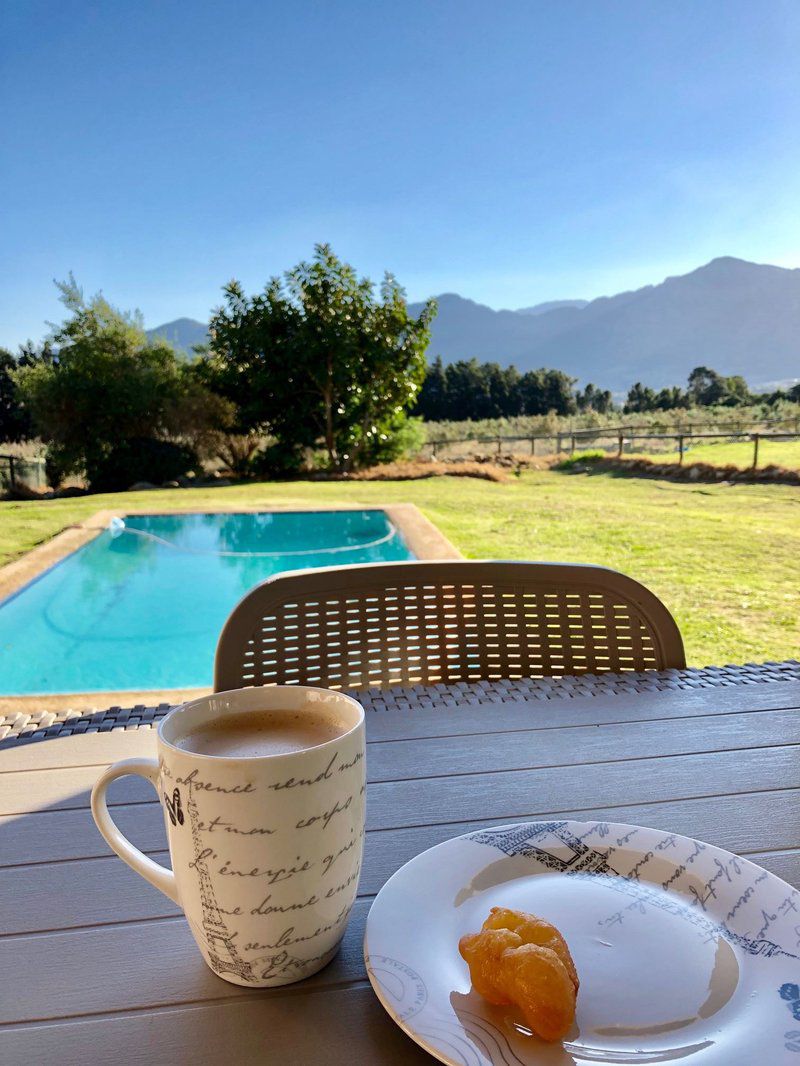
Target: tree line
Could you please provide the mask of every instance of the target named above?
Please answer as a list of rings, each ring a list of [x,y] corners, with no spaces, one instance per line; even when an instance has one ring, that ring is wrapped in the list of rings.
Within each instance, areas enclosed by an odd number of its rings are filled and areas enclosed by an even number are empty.
[[[502,367],[496,362],[480,363],[474,359],[444,365],[441,357],[437,357],[428,369],[413,411],[427,421],[458,421],[549,414],[566,415],[585,410],[608,411],[613,407],[611,392],[599,389],[591,383],[583,390],[575,391],[576,380],[561,371],[543,368],[520,373],[514,366]]]
[[[187,361],[165,340],[148,338],[140,315],[118,311],[100,294],[87,299],[73,278],[57,285],[67,316],[41,344],[26,343],[16,355],[0,349],[0,441],[43,440],[48,481],[56,488],[68,475],[81,474],[97,492],[124,489],[140,479],[162,484],[200,466],[214,456],[238,473],[271,476],[294,472],[310,461],[334,473],[390,460],[421,443],[420,421],[456,421],[614,410],[612,394],[591,383],[577,390],[575,378],[547,367],[526,372],[475,359],[425,365],[436,302],[428,300],[417,317],[410,313],[402,286],[388,273],[378,289],[324,245],[317,245],[312,259],[269,281],[262,292],[249,296],[237,280],[223,287],[223,303],[212,312],[208,344]],[[691,372],[686,388],[655,390],[636,382],[623,403],[627,413],[697,406],[739,405],[753,401],[743,377],[725,377],[702,365]],[[800,400],[800,386],[758,400]]]
[[[212,313],[208,344],[187,362],[164,340],[147,338],[140,315],[119,312],[100,293],[88,300],[73,278],[57,285],[68,316],[40,346],[29,345],[16,357],[0,352],[0,439],[13,442],[36,437],[45,443],[48,482],[56,486],[72,473],[85,476],[93,490],[112,491],[144,479],[161,484],[199,467],[204,458],[219,456],[239,473],[280,474],[299,469],[310,451],[322,449],[322,466],[335,472],[396,458],[408,445],[409,411],[423,382],[435,301],[428,301],[418,316],[410,314],[402,287],[387,273],[378,291],[324,245],[317,245],[313,259],[269,281],[263,292],[248,297],[240,283],[232,280],[223,290],[223,304]]]
[[[655,390],[638,382],[629,390],[623,409],[625,413],[681,409],[696,407],[721,406],[733,407],[749,405],[758,401],[774,404],[780,400],[800,401],[800,384],[786,390],[778,390],[766,395],[755,395],[751,393],[745,379],[739,375],[725,376],[705,366],[699,366],[689,374],[686,390],[676,387]]]
[[[564,416],[590,411],[606,414],[618,409],[610,391],[589,383],[582,389],[576,389],[576,380],[563,372],[544,368],[520,373],[514,366],[502,367],[497,362],[459,361],[445,365],[439,356],[428,369],[413,411],[428,421],[456,421],[492,419],[553,413]],[[782,399],[800,403],[800,385],[766,395],[753,395],[742,376],[725,376],[705,366],[699,366],[690,373],[685,389],[678,386],[656,390],[637,381],[630,389],[620,407],[624,413],[664,411],[697,407],[742,406],[761,401],[772,405]]]

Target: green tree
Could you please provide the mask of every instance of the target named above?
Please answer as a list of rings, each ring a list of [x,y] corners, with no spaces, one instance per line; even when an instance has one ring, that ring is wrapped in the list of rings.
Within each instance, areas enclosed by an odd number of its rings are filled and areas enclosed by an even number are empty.
[[[406,419],[406,411],[413,403],[425,376],[425,354],[436,303],[428,301],[418,319],[409,314],[404,292],[392,275],[386,274],[376,299],[374,285],[336,257],[329,245],[317,245],[312,262],[302,262],[281,278],[272,278],[262,293],[248,298],[239,282],[233,281],[224,288],[225,301],[212,315],[209,348],[199,369],[202,379],[237,405],[237,430],[243,434],[258,429],[273,434],[283,455],[296,462],[302,449],[323,441],[330,468],[344,471],[391,455]]]
[[[490,416],[485,412],[491,411],[491,397],[488,376],[485,372],[485,366],[478,363],[477,359],[473,358],[469,360],[460,360],[450,364],[446,369],[446,392],[448,400],[448,414],[444,417],[459,419],[478,419]]]
[[[707,367],[701,366],[696,368],[690,373],[688,381],[688,393],[692,402],[699,406],[711,406],[715,405],[736,406],[753,402],[745,379],[738,375],[726,377]]]
[[[47,444],[49,467],[63,475],[84,472],[93,488],[126,488],[133,481],[157,473],[171,478],[193,464],[192,450],[201,444],[203,435],[230,420],[229,404],[212,395],[177,358],[171,346],[162,340],[148,341],[139,315],[118,312],[99,293],[88,302],[72,276],[65,283],[56,283],[69,316],[54,330],[50,341],[54,353],[51,358],[28,358],[13,373],[36,432]],[[139,461],[147,465],[126,482],[132,465]]]
[[[699,406],[710,406],[720,404],[726,393],[724,378],[714,370],[704,366],[698,366],[690,373],[688,379],[688,391],[692,404]]]
[[[538,370],[526,372],[520,379],[520,388],[523,398],[523,413],[529,415],[545,415],[551,412],[561,415],[574,414],[578,408],[573,390],[576,380],[561,371],[542,368]]]
[[[603,414],[613,411],[613,398],[610,390],[602,390],[589,381],[584,390],[576,391],[576,402],[579,411],[596,411]]]
[[[520,375],[516,368],[512,365],[502,368],[496,363],[485,364],[485,368],[492,413],[487,417],[496,418],[507,418],[516,416],[522,413],[522,398],[519,387]]]
[[[654,405],[653,409],[660,410],[672,410],[680,408],[687,408],[690,402],[688,394],[676,386],[663,388],[654,396]]]
[[[623,409],[624,413],[639,413],[655,410],[656,404],[656,395],[653,389],[648,386],[643,385],[640,381],[632,386],[627,395]]]
[[[46,341],[40,347],[29,341],[19,347],[19,353],[16,357],[6,349],[0,348],[0,442],[16,443],[36,436],[29,411],[24,402],[19,390],[16,371],[21,367],[33,366],[40,363],[51,364],[54,357],[52,346]]]
[[[441,356],[437,356],[432,365],[428,369],[415,403],[414,413],[420,416],[427,421],[440,421],[449,417],[448,382]]]
[[[15,373],[18,361],[10,351],[0,348],[0,442],[18,442],[31,436],[32,430],[29,415],[20,398]]]
[[[746,381],[742,376],[738,375],[725,377],[726,393],[723,403],[728,406],[734,406],[745,405],[751,403],[753,399]]]

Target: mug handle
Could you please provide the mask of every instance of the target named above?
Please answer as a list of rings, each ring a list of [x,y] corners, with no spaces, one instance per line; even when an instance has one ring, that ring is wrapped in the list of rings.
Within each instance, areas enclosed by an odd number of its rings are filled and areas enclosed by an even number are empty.
[[[155,759],[143,758],[134,758],[115,763],[104,771],[93,787],[91,797],[91,811],[98,829],[112,850],[135,871],[180,906],[175,876],[173,871],[153,861],[132,844],[121,832],[110,816],[106,799],[107,786],[115,779],[130,775],[138,775],[150,781],[158,793],[159,783],[159,764]]]

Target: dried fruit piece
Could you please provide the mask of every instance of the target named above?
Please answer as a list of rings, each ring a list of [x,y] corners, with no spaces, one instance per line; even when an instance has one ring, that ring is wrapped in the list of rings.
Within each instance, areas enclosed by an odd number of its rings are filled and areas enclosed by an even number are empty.
[[[520,936],[522,943],[548,947],[556,953],[566,968],[574,984],[576,993],[579,988],[579,980],[572,958],[565,940],[559,930],[551,924],[529,913],[506,908],[492,907],[489,916],[483,924],[483,929],[510,929]]]
[[[474,989],[490,1002],[499,1005],[507,1004],[511,1001],[502,989],[498,979],[501,957],[506,950],[519,947],[522,943],[518,935],[508,929],[504,930],[487,931],[462,937],[459,944],[460,953],[468,964]]]
[[[528,1026],[543,1039],[551,1041],[563,1038],[574,1021],[576,997],[579,983],[575,967],[565,940],[555,927],[530,913],[493,907],[480,932],[462,937],[458,949],[469,966],[473,989],[494,1005],[516,1004],[521,1010]]]

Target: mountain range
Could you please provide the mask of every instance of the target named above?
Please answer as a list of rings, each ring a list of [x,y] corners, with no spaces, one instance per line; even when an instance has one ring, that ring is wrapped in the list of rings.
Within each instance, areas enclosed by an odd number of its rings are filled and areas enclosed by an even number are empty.
[[[180,318],[146,331],[150,339],[161,338],[166,340],[179,350],[186,353],[190,353],[194,347],[205,344],[208,338],[208,327],[199,321],[189,318]]]
[[[637,379],[655,388],[684,383],[692,368],[705,364],[726,375],[742,374],[753,387],[800,378],[800,271],[722,256],[691,272],[637,290],[591,300],[552,301],[516,310],[496,310],[450,292],[437,297],[439,312],[433,324],[429,360],[440,354],[445,362],[469,358],[515,365],[522,371],[545,366],[562,370],[584,382],[591,381],[613,391],[624,391]],[[184,351],[206,339],[206,326],[192,319],[179,319],[147,332],[165,337]],[[410,311],[418,313],[423,304],[410,304]]]

